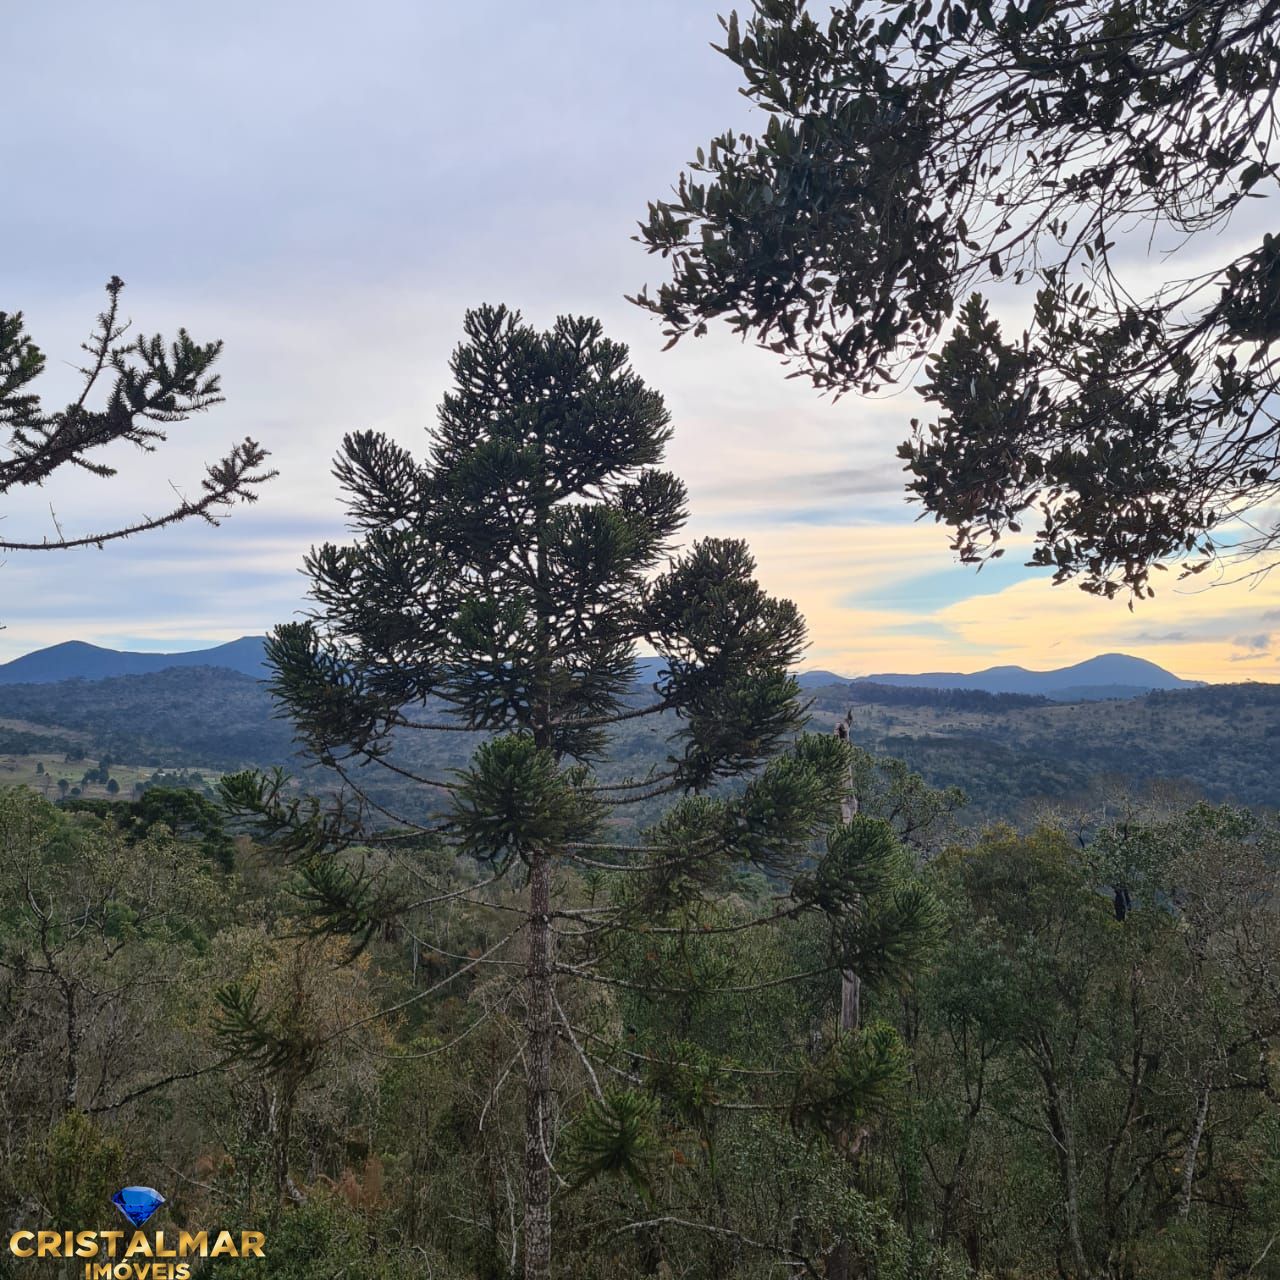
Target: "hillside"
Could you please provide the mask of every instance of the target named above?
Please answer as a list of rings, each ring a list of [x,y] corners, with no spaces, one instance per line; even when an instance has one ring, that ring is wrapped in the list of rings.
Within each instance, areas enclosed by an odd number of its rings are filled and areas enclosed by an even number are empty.
[[[1085,795],[1106,779],[1145,787],[1155,782],[1173,783],[1211,798],[1274,808],[1280,795],[1280,685],[1249,683],[1150,693],[1130,699],[1060,703],[1023,695],[881,687],[868,684],[838,685],[810,691],[816,720],[831,723],[852,709],[854,739],[875,752],[903,758],[936,785],[959,785],[971,796],[974,811],[985,817],[1005,816],[1036,801],[1062,802]]]
[[[272,718],[270,698],[262,682],[250,676],[216,667],[176,667],[151,674],[122,676],[101,680],[67,680],[51,683],[0,685],[0,718],[24,721],[26,733],[36,733],[39,726],[54,726],[77,731],[94,752],[153,766],[204,766],[223,769],[287,761],[292,751],[289,726]]]
[[[1274,807],[1280,788],[1280,685],[1242,684],[1150,693],[1127,699],[1062,703],[1029,694],[935,689],[856,682],[809,689],[814,724],[827,728],[852,709],[854,741],[880,754],[902,757],[935,785],[960,785],[970,796],[974,820],[1010,816],[1042,801],[1063,802],[1086,795],[1103,779],[1121,779],[1140,787],[1162,779],[1211,797]],[[175,668],[158,673],[101,680],[0,686],[0,734],[14,734],[13,750],[49,750],[56,730],[71,730],[92,752],[150,767],[187,767],[220,770],[291,763],[293,751],[289,724],[273,717],[270,697],[261,681],[215,668]],[[639,773],[665,756],[671,723],[645,719],[620,727],[614,774]],[[397,745],[396,759],[427,772],[460,765],[475,744],[470,735],[413,734]],[[377,775],[379,795],[406,799],[413,790],[392,775]]]

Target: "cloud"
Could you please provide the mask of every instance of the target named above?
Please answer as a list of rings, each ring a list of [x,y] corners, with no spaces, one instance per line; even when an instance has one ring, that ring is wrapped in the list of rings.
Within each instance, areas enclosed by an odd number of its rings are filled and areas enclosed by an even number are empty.
[[[863,468],[788,470],[785,466],[768,468],[763,474],[744,476],[731,481],[723,480],[702,487],[701,495],[732,505],[759,504],[762,500],[776,506],[780,515],[785,516],[787,512],[803,511],[814,505],[821,509],[838,509],[847,523],[852,515],[847,502],[836,508],[826,506],[833,500],[874,497],[900,500],[904,487],[904,479],[900,466],[873,463]],[[783,462],[785,451],[780,450],[777,462]]]
[[[1272,642],[1272,633],[1257,633],[1259,634],[1237,636],[1233,638],[1232,643],[1238,647],[1261,653],[1269,650]]]
[[[1238,652],[1237,640],[1250,643],[1247,653],[1265,669],[1268,678],[1280,677],[1280,660],[1273,650],[1255,647],[1264,637],[1256,622],[1261,613],[1280,604],[1280,581],[1255,584],[1225,582],[1212,588],[1188,590],[1169,574],[1168,585],[1130,611],[1119,601],[1107,601],[1085,594],[1068,585],[1054,587],[1039,581],[1019,582],[991,596],[974,596],[943,608],[938,615],[952,631],[974,645],[986,638],[993,661],[1035,666],[1051,647],[1055,647],[1054,665],[1077,661],[1105,651],[1131,652],[1157,662],[1184,677],[1208,680],[1229,680]]]

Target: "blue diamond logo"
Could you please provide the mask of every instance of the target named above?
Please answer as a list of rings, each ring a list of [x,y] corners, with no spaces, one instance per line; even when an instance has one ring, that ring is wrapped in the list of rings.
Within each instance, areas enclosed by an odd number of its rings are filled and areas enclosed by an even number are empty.
[[[143,1186],[127,1186],[117,1191],[112,1198],[112,1203],[137,1227],[141,1227],[165,1202],[165,1198],[154,1189]]]

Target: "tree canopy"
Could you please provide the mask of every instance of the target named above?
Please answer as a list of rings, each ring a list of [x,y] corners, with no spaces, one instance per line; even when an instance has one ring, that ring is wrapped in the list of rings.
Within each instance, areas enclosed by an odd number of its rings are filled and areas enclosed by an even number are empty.
[[[937,411],[902,447],[912,496],[954,529],[954,547],[967,562],[1003,554],[1002,537],[1038,520],[1031,560],[1097,594],[1150,593],[1150,569],[1192,555],[1197,569],[1220,557],[1271,552],[1280,531],[1264,509],[1280,490],[1280,448],[1274,402],[1280,370],[1280,241],[1247,225],[1253,200],[1275,194],[1275,93],[1280,74],[1276,3],[1013,0],[886,0],[840,4],[821,21],[802,0],[759,0],[748,19],[728,18],[721,52],[741,70],[744,96],[767,117],[757,134],[722,133],[681,175],[674,196],[651,203],[639,239],[670,262],[669,279],[634,299],[660,317],[672,343],[719,318],[780,355],[822,390],[874,393],[928,359],[920,390]],[[1207,260],[1187,242],[1199,232],[1223,232],[1233,215],[1245,224]],[[1142,267],[1148,246],[1171,258],[1153,283]],[[1021,310],[1021,331],[1006,335],[995,311]]]

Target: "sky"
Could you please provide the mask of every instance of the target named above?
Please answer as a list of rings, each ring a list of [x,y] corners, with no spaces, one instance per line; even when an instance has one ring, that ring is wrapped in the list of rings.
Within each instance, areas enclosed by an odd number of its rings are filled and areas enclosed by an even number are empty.
[[[116,480],[62,475],[3,504],[4,536],[26,542],[52,533],[54,512],[69,537],[159,512],[176,489],[196,491],[203,466],[247,434],[267,445],[281,476],[216,529],[189,524],[97,550],[10,555],[0,568],[0,662],[66,639],[160,651],[202,647],[266,630],[306,609],[302,557],[312,544],[345,536],[331,462],[344,432],[371,427],[421,449],[468,306],[503,301],[542,327],[564,312],[598,314],[610,336],[630,344],[635,368],[666,396],[677,428],[667,464],[688,482],[693,517],[686,534],[746,537],[766,588],[795,600],[810,623],[805,665],[851,675],[1019,664],[1047,669],[1115,650],[1150,658],[1183,677],[1219,681],[1280,679],[1280,575],[1213,585],[1162,574],[1154,601],[1101,601],[1020,565],[1020,545],[980,572],[954,562],[947,532],[906,503],[896,449],[922,405],[913,392],[833,402],[785,375],[775,358],[720,331],[665,352],[658,322],[624,300],[662,271],[632,238],[649,200],[665,195],[694,149],[725,129],[754,123],[730,64],[712,49],[721,4],[699,0],[467,0],[368,0],[360,6],[323,0],[224,0],[212,6],[62,0],[6,12],[0,72],[12,116],[0,148],[8,188],[0,213],[0,310],[21,310],[50,363],[40,389],[55,403],[75,386],[75,361],[112,273],[125,278],[124,308],[139,331],[222,339],[225,404],[180,426],[157,454],[115,451]]]

